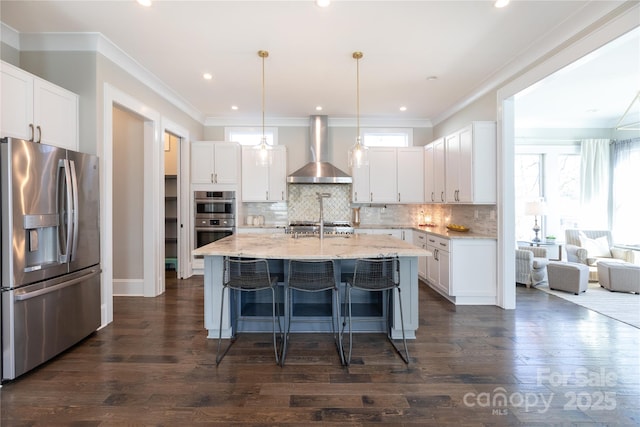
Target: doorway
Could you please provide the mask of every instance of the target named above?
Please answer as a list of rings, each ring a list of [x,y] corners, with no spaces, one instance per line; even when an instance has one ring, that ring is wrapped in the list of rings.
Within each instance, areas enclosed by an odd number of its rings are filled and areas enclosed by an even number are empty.
[[[179,157],[181,138],[165,130],[164,135],[164,211],[164,254],[165,272],[166,278],[174,278],[178,277],[179,265],[179,253],[178,249],[182,243],[179,234],[180,215],[179,206],[181,205],[179,187],[180,172],[179,167]]]
[[[498,305],[507,309],[516,309],[515,286],[515,267],[514,258],[516,237],[515,230],[515,190],[514,186],[515,140],[515,95],[540,81],[556,71],[576,61],[584,56],[637,27],[637,15],[639,7],[636,3],[621,7],[618,14],[612,14],[607,22],[603,22],[600,28],[581,37],[577,36],[568,44],[530,70],[501,88],[497,92],[498,114],[498,248]]]

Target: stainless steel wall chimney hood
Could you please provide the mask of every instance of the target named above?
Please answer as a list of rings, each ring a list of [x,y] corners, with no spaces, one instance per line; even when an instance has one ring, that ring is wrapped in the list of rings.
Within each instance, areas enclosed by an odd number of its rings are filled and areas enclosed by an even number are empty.
[[[310,144],[309,148],[310,162],[287,177],[287,183],[309,184],[322,183],[337,183],[339,184],[352,183],[352,177],[335,166],[328,162],[328,141],[327,137],[328,133],[327,124],[328,120],[326,115],[316,115],[310,117]]]

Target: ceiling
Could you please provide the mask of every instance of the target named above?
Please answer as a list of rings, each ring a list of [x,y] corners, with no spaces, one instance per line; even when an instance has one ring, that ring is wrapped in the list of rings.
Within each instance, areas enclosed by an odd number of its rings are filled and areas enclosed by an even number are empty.
[[[460,1],[378,1],[334,0],[328,8],[319,8],[310,0],[252,1],[154,1],[149,9],[132,1],[4,1],[0,2],[0,20],[21,34],[38,33],[100,33],[157,78],[176,96],[200,114],[203,120],[260,120],[262,106],[261,49],[270,51],[265,63],[265,118],[299,118],[318,113],[314,107],[322,105],[322,113],[334,118],[353,118],[356,113],[356,62],[351,55],[356,50],[365,54],[360,63],[360,113],[362,118],[416,121],[436,124],[471,98],[498,87],[510,77],[624,2],[622,1],[535,1],[513,0],[507,8],[496,9],[490,0]],[[617,121],[631,100],[630,95],[639,89],[640,65],[637,33],[634,39],[618,45],[626,53],[604,55],[587,62],[590,67],[605,61],[625,60],[624,66],[601,66],[576,80],[568,71],[521,97],[520,111],[526,120],[545,120],[535,108],[551,94],[555,103],[543,110],[555,120],[572,111],[571,120],[584,118],[580,111],[591,104],[582,98],[600,85],[606,89],[597,93],[599,113],[590,113],[589,119]],[[565,103],[580,96],[578,106]],[[594,84],[592,79],[605,78],[607,83]],[[207,81],[201,77],[207,71],[214,77]]]

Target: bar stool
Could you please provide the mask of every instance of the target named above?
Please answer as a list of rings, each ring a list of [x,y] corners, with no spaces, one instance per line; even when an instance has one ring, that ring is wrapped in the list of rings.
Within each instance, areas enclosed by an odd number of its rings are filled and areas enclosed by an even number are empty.
[[[263,290],[270,290],[272,297],[272,319],[273,341],[276,364],[279,364],[279,354],[277,345],[276,326],[277,319],[279,333],[282,334],[282,328],[280,322],[280,317],[276,315],[276,295],[275,291],[277,284],[277,278],[270,275],[268,263],[266,259],[245,259],[229,257],[225,257],[224,264],[223,281],[220,312],[220,327],[216,361],[218,366],[236,339],[238,315],[233,316],[231,341],[222,354],[220,353],[222,337],[222,326],[225,291],[227,289],[238,292],[255,292]]]
[[[399,261],[397,257],[388,257],[384,258],[379,258],[357,259],[356,262],[353,276],[346,279],[347,285],[346,294],[344,302],[345,307],[344,312],[348,320],[349,338],[349,351],[345,358],[346,365],[350,364],[352,352],[352,323],[351,290],[356,289],[368,292],[387,291],[386,313],[387,337],[390,343],[406,364],[409,364],[409,355],[406,341],[403,316],[402,301],[400,293],[399,268]],[[392,312],[391,308],[393,299],[393,289],[397,289],[400,312],[400,316],[403,342],[404,346],[404,355],[400,350],[391,337],[391,326]],[[344,320],[341,335],[346,327],[347,320]]]
[[[288,278],[285,289],[285,303],[287,315],[287,329],[284,338],[281,360],[281,366],[284,366],[289,338],[291,322],[291,318],[293,295],[292,291],[313,292],[332,291],[332,317],[331,321],[332,331],[340,358],[341,364],[344,365],[344,358],[341,339],[341,335],[335,331],[339,330],[340,309],[339,298],[339,292],[334,273],[334,262],[331,260],[290,260],[289,266]]]

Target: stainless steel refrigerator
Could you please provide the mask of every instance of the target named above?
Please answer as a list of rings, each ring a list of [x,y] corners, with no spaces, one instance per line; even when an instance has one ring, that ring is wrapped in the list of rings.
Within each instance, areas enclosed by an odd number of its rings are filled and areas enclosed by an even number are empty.
[[[99,212],[99,188],[98,157],[23,140],[5,138],[0,140],[1,248],[1,281],[2,380],[11,380],[48,360],[77,343],[99,328],[101,321],[101,286]]]

